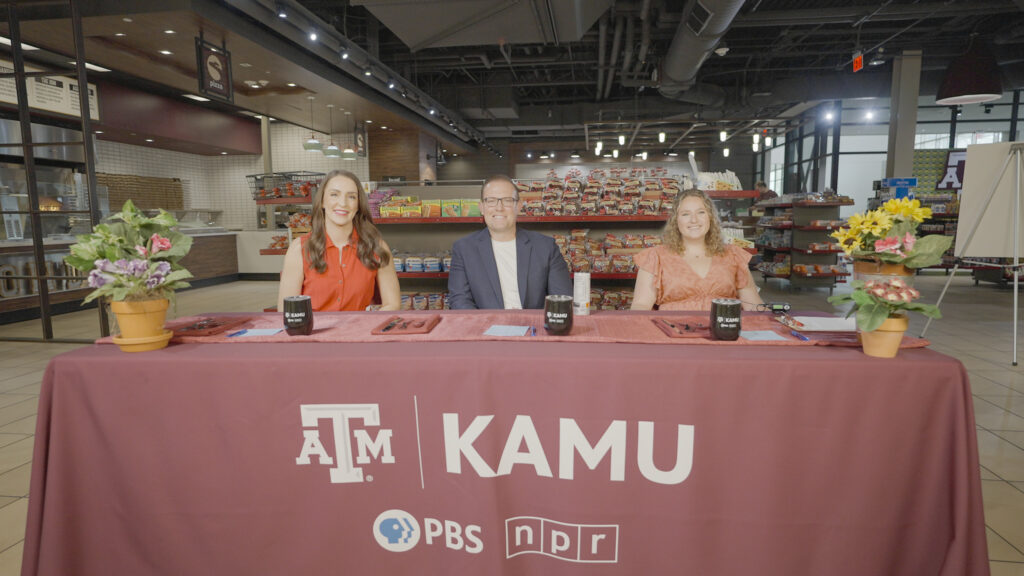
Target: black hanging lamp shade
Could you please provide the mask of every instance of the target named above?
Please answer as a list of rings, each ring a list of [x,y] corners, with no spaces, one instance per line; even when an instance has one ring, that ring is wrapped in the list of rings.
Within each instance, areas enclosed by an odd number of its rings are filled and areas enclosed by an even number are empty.
[[[948,67],[936,97],[936,104],[948,106],[981,103],[996,100],[1002,97],[1002,86],[996,61],[991,52],[979,43],[972,43],[967,53],[954,60]]]

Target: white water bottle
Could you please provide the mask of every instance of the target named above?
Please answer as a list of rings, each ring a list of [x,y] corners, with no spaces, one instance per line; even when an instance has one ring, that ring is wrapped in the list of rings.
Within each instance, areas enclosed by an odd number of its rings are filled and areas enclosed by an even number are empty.
[[[574,274],[574,285],[573,308],[574,315],[589,315],[590,309],[590,273],[582,272],[578,272]]]

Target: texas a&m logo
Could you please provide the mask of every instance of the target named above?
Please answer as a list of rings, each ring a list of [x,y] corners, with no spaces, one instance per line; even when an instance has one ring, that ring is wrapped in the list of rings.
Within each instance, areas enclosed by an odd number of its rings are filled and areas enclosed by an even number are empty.
[[[304,440],[300,454],[296,459],[296,465],[311,465],[311,456],[317,456],[320,465],[335,465],[330,470],[331,483],[355,483],[373,480],[370,476],[364,477],[363,470],[354,464],[369,464],[372,459],[384,464],[395,464],[391,446],[392,429],[379,428],[373,438],[365,428],[351,429],[352,421],[361,421],[364,427],[376,427],[380,425],[380,412],[378,404],[313,404],[300,406]],[[328,420],[333,424],[335,456],[329,455],[320,438],[322,420]],[[354,437],[356,448],[356,454],[354,463],[351,441]]]

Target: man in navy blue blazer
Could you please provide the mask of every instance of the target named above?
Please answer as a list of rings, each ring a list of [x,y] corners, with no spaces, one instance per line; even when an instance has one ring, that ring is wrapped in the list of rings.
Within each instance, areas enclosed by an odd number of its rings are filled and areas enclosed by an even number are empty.
[[[544,307],[545,296],[553,294],[572,295],[572,286],[567,265],[553,239],[546,235],[516,228],[516,221],[521,205],[517,187],[507,175],[494,175],[485,181],[481,190],[480,209],[487,228],[460,239],[454,243],[448,284],[450,309],[539,309]]]

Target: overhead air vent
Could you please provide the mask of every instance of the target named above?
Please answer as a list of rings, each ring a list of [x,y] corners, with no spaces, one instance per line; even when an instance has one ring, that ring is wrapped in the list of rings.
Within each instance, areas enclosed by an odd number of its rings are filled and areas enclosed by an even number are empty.
[[[694,35],[699,36],[706,27],[713,16],[713,14],[703,3],[698,0],[691,11],[686,21],[686,26],[692,31]]]

